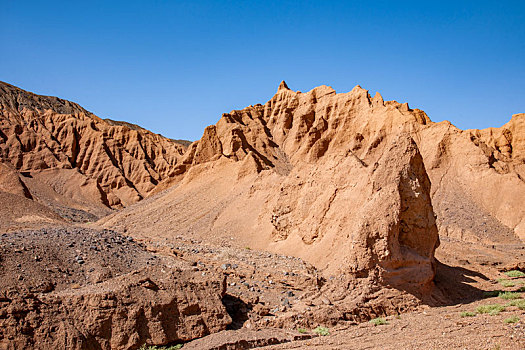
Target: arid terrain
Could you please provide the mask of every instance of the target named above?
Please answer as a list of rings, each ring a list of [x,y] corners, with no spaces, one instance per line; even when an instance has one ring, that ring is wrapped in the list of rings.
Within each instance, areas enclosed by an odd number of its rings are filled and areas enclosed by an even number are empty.
[[[460,130],[447,121],[434,123],[423,111],[395,101],[384,101],[379,92],[373,97],[359,85],[345,94],[323,85],[305,93],[290,90],[283,80],[269,102],[226,113],[196,141],[173,140],[128,123],[98,117],[74,103],[54,97],[36,95],[0,81],[0,349],[162,349],[245,349],[263,347],[270,349],[525,349],[525,114],[514,114],[504,126],[480,130]]]

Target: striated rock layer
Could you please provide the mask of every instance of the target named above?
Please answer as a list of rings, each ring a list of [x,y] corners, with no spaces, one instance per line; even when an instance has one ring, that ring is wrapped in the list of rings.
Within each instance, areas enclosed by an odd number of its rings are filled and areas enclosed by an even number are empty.
[[[38,192],[36,199],[50,207],[70,207],[102,215],[109,208],[120,208],[136,202],[151,193],[158,183],[174,175],[174,170],[186,149],[186,145],[153,133],[132,124],[101,119],[74,103],[54,97],[35,95],[0,81],[0,161],[4,164],[0,172],[0,178],[7,174],[19,184],[6,192],[15,192],[29,199],[32,192]],[[18,180],[14,179],[13,171],[19,176]],[[2,181],[1,190],[8,186]]]

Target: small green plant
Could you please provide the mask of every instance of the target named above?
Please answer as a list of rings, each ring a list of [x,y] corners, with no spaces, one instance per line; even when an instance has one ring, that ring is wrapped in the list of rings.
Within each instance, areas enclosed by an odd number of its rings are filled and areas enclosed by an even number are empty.
[[[466,312],[461,312],[460,316],[463,317],[472,317],[476,316],[476,312],[464,311]]]
[[[247,246],[244,248],[247,250],[251,250],[251,248]]]
[[[493,297],[497,297],[500,293],[502,291],[497,290],[495,291],[485,291],[483,292],[483,296],[486,298]]]
[[[504,306],[497,304],[493,304],[495,305],[483,305],[476,308],[476,312],[482,314],[496,315],[505,310],[505,306]]]
[[[517,307],[522,310],[525,310],[525,301],[524,299],[520,299],[518,300],[514,300],[508,303],[507,305],[509,306],[513,306]]]
[[[307,329],[303,328],[298,328],[298,332],[302,334],[303,334],[307,333]]]
[[[518,299],[521,297],[519,293],[509,292],[500,292],[498,296],[503,299],[507,300],[511,300]]]
[[[330,334],[328,329],[324,327],[320,326],[318,326],[312,331],[315,333],[321,336],[326,336]]]
[[[505,319],[504,322],[507,323],[515,323],[519,322],[519,317],[517,316],[512,316],[510,317]]]
[[[378,317],[380,318],[377,318],[370,320],[370,324],[371,323],[375,326],[383,325],[387,325],[388,323],[384,318]]]
[[[505,279],[498,279],[498,281],[502,286],[507,287],[513,287],[516,285],[513,282]]]
[[[176,344],[178,345],[166,346],[148,346],[144,345],[138,350],[177,350],[182,349],[183,345],[184,344]]]
[[[505,272],[505,276],[506,275],[509,277],[525,277],[525,273],[521,272],[523,271],[516,270],[513,270]]]

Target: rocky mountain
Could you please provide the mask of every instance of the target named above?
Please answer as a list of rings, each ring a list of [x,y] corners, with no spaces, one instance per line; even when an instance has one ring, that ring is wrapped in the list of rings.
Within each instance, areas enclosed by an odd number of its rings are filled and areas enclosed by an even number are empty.
[[[9,205],[0,209],[4,231],[25,224],[66,225],[72,221],[92,221],[118,208],[92,225],[112,230],[100,231],[63,229],[32,231],[1,236],[6,256],[21,257],[23,264],[3,263],[7,288],[22,265],[41,270],[58,256],[85,255],[91,270],[76,258],[74,267],[67,271],[46,269],[35,278],[21,283],[29,292],[16,288],[3,296],[8,311],[19,305],[33,305],[32,289],[45,293],[37,299],[38,313],[27,312],[25,329],[38,330],[42,337],[16,335],[22,332],[15,313],[3,320],[8,333],[3,339],[18,339],[20,344],[64,345],[72,338],[79,349],[91,345],[103,348],[136,348],[141,344],[166,344],[193,339],[226,328],[297,327],[361,322],[374,317],[404,312],[420,304],[441,305],[483,295],[481,291],[465,285],[482,275],[464,268],[456,270],[435,259],[465,266],[501,266],[522,261],[525,234],[525,114],[517,114],[503,127],[480,130],[460,130],[448,122],[433,123],[423,111],[369,93],[359,86],[345,94],[324,85],[307,92],[292,91],[283,81],[271,101],[223,114],[217,123],[206,128],[201,139],[190,144],[161,137],[133,124],[100,119],[73,103],[56,98],[35,95],[3,83],[0,98],[0,199]],[[111,327],[102,327],[90,318],[83,323],[51,322],[50,327],[60,327],[59,335],[48,335],[51,328],[38,326],[43,314],[78,314],[84,307],[94,319],[104,319]],[[176,322],[193,326],[180,332],[164,332],[169,323],[164,312],[179,313]],[[138,315],[128,320],[120,316],[129,290]],[[58,243],[76,232],[79,238],[69,245],[42,249],[52,236]],[[108,312],[90,304],[110,298],[108,289],[114,299]],[[113,263],[121,273],[92,281]],[[169,287],[179,278],[181,294],[173,293]],[[61,308],[46,305],[51,298],[60,300]],[[186,272],[184,276],[168,272],[177,266]],[[131,269],[133,260],[148,266]],[[34,239],[34,250],[24,246]],[[128,242],[115,232],[131,236]],[[160,304],[149,303],[160,295]],[[25,237],[22,243],[12,238]],[[135,239],[145,245],[135,246]]]
[[[174,171],[186,149],[187,143],[171,140],[129,123],[101,119],[74,103],[54,97],[36,95],[0,81],[0,160],[2,164],[0,175],[4,178],[1,189],[5,192],[22,195],[52,209],[47,218],[57,213],[66,219],[95,219],[85,212],[98,216],[107,214],[109,208],[121,208],[136,202],[149,195],[159,183],[175,175]],[[16,184],[11,186],[6,183]]]
[[[183,158],[181,168],[185,175],[180,185],[147,207],[142,206],[135,213],[133,207],[106,219],[107,225],[118,225],[140,235],[140,219],[145,210],[154,219],[156,232],[195,232],[199,234],[230,235],[245,239],[246,243],[312,258],[328,268],[330,260],[341,261],[332,250],[330,259],[324,257],[327,248],[334,246],[347,252],[337,240],[344,238],[347,245],[363,223],[364,211],[373,199],[373,193],[386,191],[386,185],[377,185],[373,178],[383,163],[385,168],[397,166],[401,174],[388,184],[398,187],[394,196],[403,198],[402,188],[411,188],[419,202],[429,194],[426,204],[434,206],[440,231],[447,236],[461,236],[471,240],[498,241],[501,234],[515,240],[523,234],[525,211],[522,201],[525,196],[524,114],[517,114],[503,127],[484,130],[459,130],[448,122],[433,123],[423,111],[392,101],[384,101],[379,94],[372,98],[367,91],[358,86],[348,93],[338,94],[330,87],[322,86],[305,93],[291,91],[283,81],[274,97],[264,105],[257,105],[224,114],[217,124],[206,128],[201,140],[192,144]],[[399,215],[405,210],[388,207],[392,221],[389,226],[401,225],[400,231],[414,229],[413,223],[405,225]],[[426,219],[419,224],[427,237],[432,230],[431,209],[413,213]],[[435,247],[437,239],[433,238],[428,247]],[[409,205],[409,212],[420,207]],[[412,154],[411,158],[402,159],[404,154]],[[377,208],[371,208],[370,213],[377,213]],[[428,176],[433,187],[424,179]],[[389,152],[398,153],[388,157]]]

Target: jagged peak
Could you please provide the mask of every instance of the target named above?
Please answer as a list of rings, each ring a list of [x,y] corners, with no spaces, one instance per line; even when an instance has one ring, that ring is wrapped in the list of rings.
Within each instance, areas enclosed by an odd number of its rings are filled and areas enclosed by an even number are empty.
[[[278,91],[285,90],[290,90],[285,81],[283,79],[279,85],[278,90]]]
[[[384,102],[382,95],[378,92],[377,91],[374,97],[374,101],[380,102]]]
[[[357,93],[355,92],[360,93],[365,92],[369,93],[368,92],[367,90],[362,88],[360,85],[357,85],[349,92],[353,93]]]

